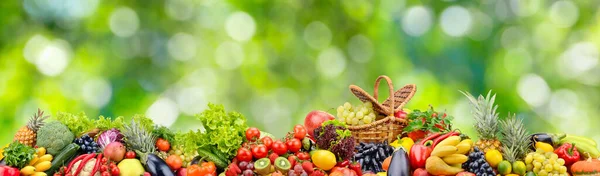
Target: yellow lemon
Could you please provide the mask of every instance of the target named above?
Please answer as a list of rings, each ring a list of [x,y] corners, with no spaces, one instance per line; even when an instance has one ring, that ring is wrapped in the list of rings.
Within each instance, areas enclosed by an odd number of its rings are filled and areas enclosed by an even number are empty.
[[[502,155],[498,150],[492,149],[488,151],[487,151],[485,155],[485,158],[489,165],[493,167],[494,168],[496,168],[498,165],[503,159]]]

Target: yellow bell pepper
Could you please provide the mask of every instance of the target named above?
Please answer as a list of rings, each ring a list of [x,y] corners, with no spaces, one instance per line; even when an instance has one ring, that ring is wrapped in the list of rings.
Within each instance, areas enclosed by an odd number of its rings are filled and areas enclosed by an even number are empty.
[[[404,148],[407,154],[409,154],[412,146],[414,145],[414,141],[410,138],[409,137],[405,137],[401,139],[400,138],[399,144],[400,142],[400,146]]]
[[[4,145],[6,146],[0,148],[0,160],[4,158],[3,153],[5,148],[6,148],[10,145],[8,144]]]
[[[535,148],[538,149],[540,149],[546,152],[553,152],[554,150],[553,146],[547,143],[541,142],[536,142],[535,144]]]

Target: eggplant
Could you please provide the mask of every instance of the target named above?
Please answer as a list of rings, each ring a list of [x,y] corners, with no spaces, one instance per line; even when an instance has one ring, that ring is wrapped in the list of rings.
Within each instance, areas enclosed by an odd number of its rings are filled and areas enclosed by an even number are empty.
[[[410,162],[407,153],[402,149],[394,152],[387,172],[387,176],[410,176]]]
[[[150,173],[153,176],[175,176],[175,175],[166,163],[166,162],[154,154],[148,154],[147,156],[146,167],[146,171]]]
[[[558,143],[559,140],[567,136],[563,133],[558,134],[542,133],[535,133],[530,136],[531,146],[530,144],[530,149],[535,150],[535,143],[538,142],[542,142],[547,143],[553,146]]]

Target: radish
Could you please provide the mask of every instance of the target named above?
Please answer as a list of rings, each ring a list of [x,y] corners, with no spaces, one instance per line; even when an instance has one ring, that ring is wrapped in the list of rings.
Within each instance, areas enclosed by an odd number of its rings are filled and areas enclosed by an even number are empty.
[[[105,147],[103,153],[105,156],[107,158],[112,161],[119,162],[124,158],[126,151],[126,149],[124,145],[120,142],[111,142]]]

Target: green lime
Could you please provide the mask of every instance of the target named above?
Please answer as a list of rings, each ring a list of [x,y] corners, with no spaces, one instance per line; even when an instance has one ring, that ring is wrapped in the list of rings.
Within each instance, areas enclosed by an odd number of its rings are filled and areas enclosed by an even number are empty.
[[[524,176],[536,176],[536,174],[534,172],[531,171],[527,172],[528,173]]]
[[[506,161],[508,160],[505,160],[501,161],[498,165],[497,169],[499,173],[499,174],[504,175],[510,174],[512,169],[510,162]]]
[[[513,173],[520,175],[525,175],[526,171],[526,166],[524,162],[522,161],[515,161],[512,166]]]

